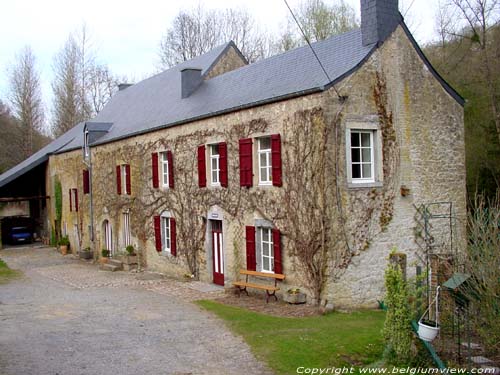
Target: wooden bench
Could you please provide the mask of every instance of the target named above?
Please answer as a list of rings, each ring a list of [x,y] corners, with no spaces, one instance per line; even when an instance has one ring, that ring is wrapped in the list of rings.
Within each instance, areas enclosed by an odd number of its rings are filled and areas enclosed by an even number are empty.
[[[240,296],[242,290],[248,295],[247,288],[251,288],[258,289],[266,291],[266,303],[268,303],[270,296],[273,296],[277,302],[277,297],[275,293],[280,289],[277,285],[277,281],[280,280],[281,281],[285,279],[285,275],[281,274],[258,272],[257,271],[243,270],[243,269],[239,271],[240,275],[245,275],[245,281],[234,281],[233,285],[238,288],[238,296]],[[274,285],[266,285],[254,283],[249,283],[249,277],[261,278],[274,279]]]

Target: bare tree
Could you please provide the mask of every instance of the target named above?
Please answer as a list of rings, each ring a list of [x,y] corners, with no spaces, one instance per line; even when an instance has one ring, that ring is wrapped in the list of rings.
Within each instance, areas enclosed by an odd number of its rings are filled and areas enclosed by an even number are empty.
[[[491,30],[500,23],[500,0],[450,0],[444,5],[452,10],[458,19],[456,26],[461,29],[457,29],[451,28],[446,31],[451,35],[464,39],[469,39],[473,46],[479,47],[476,51],[472,51],[480,56],[478,70],[484,84],[487,89],[491,110],[493,114],[497,135],[500,143],[500,95],[498,89],[498,46],[490,45],[489,36]]]
[[[358,27],[354,9],[343,0],[335,0],[331,5],[323,0],[304,0],[300,4],[297,10],[293,10],[295,15],[308,40],[312,42],[323,40],[331,36],[346,32]],[[276,52],[283,52],[304,44],[305,41],[303,36],[291,15],[288,18],[288,23],[284,33],[278,39],[275,45]]]
[[[117,80],[106,65],[98,63],[95,50],[92,46],[88,31],[84,24],[80,29],[70,34],[65,44],[54,60],[54,73],[55,77],[52,85],[54,93],[54,111],[52,129],[54,135],[58,136],[69,130],[78,123],[89,119],[96,115],[104,106],[116,90]]]
[[[265,34],[261,33],[250,14],[245,9],[205,10],[201,5],[196,8],[182,11],[177,15],[161,41],[159,50],[160,68],[165,69],[193,58],[207,52],[215,47],[231,40],[235,42],[250,63],[268,55],[270,42]]]
[[[28,157],[33,153],[33,143],[34,135],[37,131],[41,131],[44,125],[44,113],[40,82],[40,75],[36,68],[36,58],[31,48],[26,45],[16,57],[16,61],[9,70],[10,96],[10,102],[15,116],[18,120],[21,128],[22,140],[21,146],[24,159]]]

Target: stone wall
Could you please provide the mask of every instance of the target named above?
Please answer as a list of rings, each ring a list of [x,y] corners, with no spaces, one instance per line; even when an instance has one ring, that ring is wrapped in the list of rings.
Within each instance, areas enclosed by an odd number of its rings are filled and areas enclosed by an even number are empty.
[[[117,250],[122,250],[122,212],[130,212],[132,242],[140,252],[141,262],[150,269],[179,277],[191,272],[203,281],[212,282],[212,254],[207,241],[207,220],[214,214],[223,219],[225,275],[226,287],[238,276],[238,270],[246,266],[245,227],[261,219],[269,221],[282,231],[283,272],[287,275],[282,290],[298,286],[314,297],[314,291],[304,272],[304,260],[292,239],[302,232],[306,238],[318,219],[322,223],[326,256],[316,254],[326,265],[320,298],[332,302],[336,307],[373,306],[384,295],[383,274],[391,248],[396,247],[408,255],[408,276],[414,272],[411,268],[420,255],[415,240],[415,205],[445,200],[453,201],[456,215],[457,248],[463,242],[465,206],[465,180],[463,126],[463,109],[438,83],[415,52],[402,29],[398,28],[379,50],[375,51],[360,69],[337,85],[338,91],[348,99],[340,100],[333,89],[324,92],[261,106],[161,130],[92,148],[96,251],[103,247],[102,223],[107,219],[111,224]],[[63,221],[75,230],[69,233],[72,245],[78,241],[77,248],[89,246],[88,225],[88,195],[83,196],[81,151],[51,156],[47,191],[52,197],[54,176],[58,176],[63,186]],[[255,186],[249,188],[239,187],[238,139],[280,133],[282,138],[283,187]],[[376,127],[378,136],[377,182],[369,186],[352,186],[347,178],[346,139],[347,128]],[[227,141],[228,153],[228,187],[198,188],[197,146]],[[290,190],[300,182],[296,169],[303,155],[287,151],[302,145],[319,149],[324,139],[326,152],[316,161],[324,163],[322,176],[313,173],[311,185],[297,192]],[[159,253],[155,250],[153,216],[169,211],[177,222],[177,257]],[[173,155],[175,187],[171,189],[155,189],[152,185],[151,153],[169,150]],[[131,165],[131,195],[117,195],[115,169],[120,164]],[[67,201],[69,187],[79,189],[79,213],[69,212]],[[302,218],[294,216],[292,201],[310,202],[311,208]],[[297,142],[298,127],[320,132]],[[403,184],[409,189],[409,195],[403,197],[400,192]],[[50,222],[54,223],[54,208],[52,203]],[[310,190],[320,195],[311,198]],[[307,168],[301,176],[309,176]],[[313,172],[317,166],[309,165]]]

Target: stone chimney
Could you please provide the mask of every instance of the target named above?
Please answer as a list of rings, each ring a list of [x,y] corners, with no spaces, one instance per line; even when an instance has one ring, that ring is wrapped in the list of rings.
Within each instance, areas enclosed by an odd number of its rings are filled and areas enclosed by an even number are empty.
[[[361,0],[361,22],[362,44],[365,45],[382,42],[393,32],[402,19],[402,17],[398,9],[398,0]]]
[[[203,80],[201,74],[201,69],[195,68],[185,68],[181,70],[181,96],[183,99],[188,97],[199,87]]]

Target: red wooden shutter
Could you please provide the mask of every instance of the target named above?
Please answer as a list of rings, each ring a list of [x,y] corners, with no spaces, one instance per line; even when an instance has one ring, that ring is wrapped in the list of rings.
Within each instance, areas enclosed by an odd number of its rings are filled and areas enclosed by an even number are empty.
[[[116,167],[116,176],[117,194],[120,195],[121,195],[121,167],[122,166],[118,165]]]
[[[171,151],[167,151],[167,155],[168,169],[169,188],[173,189],[174,187],[174,173],[173,156]]]
[[[73,189],[74,194],[75,206],[75,211],[78,212],[78,207],[79,209],[78,202],[78,191],[77,189]]]
[[[276,134],[271,136],[271,148],[272,170],[272,182],[274,186],[282,186],[282,171],[281,148],[281,143],[280,134]]]
[[[158,157],[158,153],[153,153],[151,154],[152,158],[152,180],[153,188],[159,188],[159,174]]]
[[[175,218],[170,218],[170,228],[171,248],[171,254],[174,256],[176,256],[176,223]]]
[[[127,195],[131,195],[131,169],[129,164],[128,163],[125,167],[126,173],[126,193]]]
[[[247,270],[257,271],[256,270],[256,258],[255,235],[255,227],[251,226],[246,226],[246,246],[247,266]]]
[[[70,188],[69,191],[69,198],[70,212],[73,211],[72,206],[73,208],[72,203],[72,192]]]
[[[205,145],[202,145],[198,147],[197,157],[198,161],[198,171],[199,187],[206,187],[206,159],[205,161],[206,154],[205,149]]]
[[[155,243],[156,251],[161,252],[162,248],[161,229],[161,220],[160,216],[154,216],[154,225]]]
[[[252,156],[252,138],[246,139],[239,139],[239,150],[240,172],[240,186],[251,187],[253,183]]]
[[[219,151],[220,173],[220,182],[222,187],[227,187],[228,185],[228,172],[227,167],[228,169],[227,154],[227,144],[224,142],[220,143],[219,144]]]
[[[272,229],[273,240],[274,260],[274,272],[278,274],[282,274],[282,264],[281,243],[281,235],[279,230],[277,229]]]
[[[83,193],[85,194],[89,194],[90,190],[90,179],[89,170],[83,170]]]

